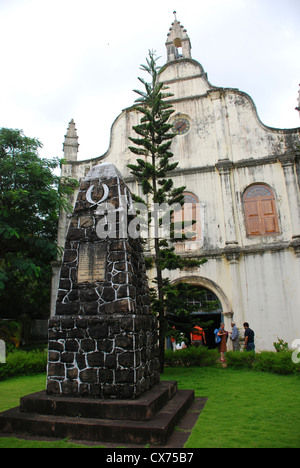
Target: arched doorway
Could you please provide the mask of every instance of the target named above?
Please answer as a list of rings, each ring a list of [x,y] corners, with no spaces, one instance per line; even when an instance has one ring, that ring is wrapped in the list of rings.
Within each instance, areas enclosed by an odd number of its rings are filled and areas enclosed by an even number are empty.
[[[212,349],[216,347],[214,331],[215,329],[220,327],[220,324],[222,320],[222,307],[220,302],[217,296],[213,292],[206,288],[202,286],[198,286],[198,290],[201,291],[202,300],[198,301],[194,301],[194,306],[195,310],[192,314],[193,320],[200,324],[205,332],[206,340],[206,344],[209,349]]]
[[[179,278],[172,282],[175,284],[180,283],[186,283],[192,285],[194,290],[196,286],[196,290],[202,293],[193,300],[192,296],[189,300],[193,306],[192,309],[191,318],[193,322],[200,323],[205,332],[207,345],[210,350],[216,347],[215,340],[214,330],[220,326],[220,323],[224,321],[226,317],[231,318],[233,314],[232,314],[228,299],[220,287],[212,281],[206,278],[193,276],[194,277],[185,277]]]

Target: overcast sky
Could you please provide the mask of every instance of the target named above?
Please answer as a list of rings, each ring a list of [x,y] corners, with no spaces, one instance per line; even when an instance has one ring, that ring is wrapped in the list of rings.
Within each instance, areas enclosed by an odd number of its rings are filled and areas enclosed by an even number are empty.
[[[44,146],[41,157],[63,157],[62,146],[69,121],[75,119],[79,137],[79,160],[101,156],[108,149],[111,125],[123,109],[132,105],[137,96],[131,89],[143,87],[136,77],[143,75],[138,66],[144,62],[149,49],[154,49],[161,56],[160,65],[166,62],[165,42],[173,19],[173,11],[177,10],[177,18],[187,30],[192,46],[192,58],[201,63],[207,73],[210,83],[216,86],[238,88],[251,96],[256,104],[259,117],[265,125],[278,128],[294,128],[300,126],[299,115],[296,110],[300,75],[300,0],[188,0],[184,2],[176,0],[116,0],[112,1],[94,0],[0,0],[0,33],[1,55],[0,88],[0,127],[23,129],[26,135],[40,139]]]

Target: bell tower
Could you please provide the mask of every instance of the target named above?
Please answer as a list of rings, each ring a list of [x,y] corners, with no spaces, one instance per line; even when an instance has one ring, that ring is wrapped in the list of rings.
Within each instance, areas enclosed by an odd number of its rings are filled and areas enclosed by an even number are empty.
[[[191,58],[191,43],[187,32],[177,19],[176,15],[176,11],[174,11],[175,20],[172,24],[168,34],[166,43],[167,51],[167,62],[169,62],[180,59]]]

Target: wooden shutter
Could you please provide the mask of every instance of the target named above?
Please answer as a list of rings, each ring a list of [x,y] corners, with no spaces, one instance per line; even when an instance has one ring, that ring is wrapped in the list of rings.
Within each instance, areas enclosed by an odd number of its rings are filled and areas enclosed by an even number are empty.
[[[275,201],[274,199],[261,199],[260,203],[261,207],[262,227],[262,231],[265,235],[270,234],[278,233],[279,231],[278,226],[278,222],[276,210]]]
[[[271,235],[279,233],[279,229],[275,198],[273,193],[270,188],[264,185],[255,185],[247,189],[244,196],[244,205],[246,220],[246,228],[248,236],[252,236]]]
[[[257,200],[252,201],[251,199],[251,201],[247,201],[245,204],[246,221],[247,227],[247,235],[260,235],[261,231],[261,225],[259,204]]]

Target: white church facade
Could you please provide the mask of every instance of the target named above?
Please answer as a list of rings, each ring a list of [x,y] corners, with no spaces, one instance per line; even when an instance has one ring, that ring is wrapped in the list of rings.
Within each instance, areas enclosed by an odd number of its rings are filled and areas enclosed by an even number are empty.
[[[193,258],[207,258],[207,262],[199,268],[170,271],[167,275],[173,282],[184,281],[204,288],[220,301],[220,316],[225,322],[225,329],[230,330],[230,324],[233,319],[240,329],[246,320],[256,335],[256,350],[273,349],[273,342],[280,338],[291,345],[294,339],[300,339],[300,218],[299,159],[300,129],[276,129],[265,126],[259,119],[255,105],[249,95],[236,89],[216,87],[210,84],[203,68],[191,55],[191,42],[184,27],[175,19],[167,37],[167,61],[159,77],[174,95],[170,99],[175,110],[171,118],[177,136],[173,139],[171,150],[179,163],[172,175],[174,186],[186,186],[186,201],[199,209],[199,222],[193,239],[178,244],[177,250],[180,255]],[[139,113],[132,108],[124,109],[112,125],[110,145],[106,153],[100,157],[89,160],[77,160],[78,148],[78,138],[74,120],[70,122],[64,144],[64,157],[67,163],[62,166],[62,176],[69,176],[81,180],[93,166],[102,162],[114,163],[133,192],[137,193],[138,187],[126,165],[134,162],[135,155],[128,149],[130,136],[135,137],[133,126],[139,123]],[[63,246],[68,220],[66,214],[62,213],[59,222],[58,243]],[[55,304],[60,264],[56,262],[53,271],[52,312]]]

